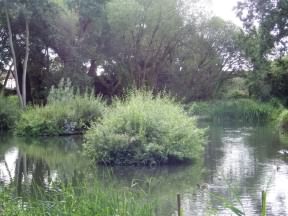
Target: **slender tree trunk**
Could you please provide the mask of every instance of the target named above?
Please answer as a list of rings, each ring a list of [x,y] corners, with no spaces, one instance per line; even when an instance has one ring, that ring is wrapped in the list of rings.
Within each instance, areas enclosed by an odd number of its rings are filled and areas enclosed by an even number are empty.
[[[9,79],[11,71],[11,69],[12,65],[11,65],[4,80],[3,86],[0,92],[0,94],[4,94],[5,88]]]
[[[19,82],[17,70],[17,64],[15,52],[12,36],[12,32],[10,20],[8,12],[7,1],[5,1],[5,13],[7,22],[9,37],[9,42],[13,59],[13,71],[16,84],[16,90],[20,103],[22,107],[23,109],[24,107],[23,99],[22,97],[19,86]]]
[[[49,52],[49,48],[47,45],[46,50],[46,71],[48,75],[50,71],[50,65]]]
[[[4,81],[3,88],[3,92],[8,82],[10,76],[11,70],[11,68],[7,73],[7,74]]]
[[[25,56],[23,68],[22,83],[22,95],[23,105],[25,108],[27,100],[26,99],[26,82],[27,72],[27,68],[29,56],[29,50],[30,52],[29,45],[29,33],[30,35],[29,28],[29,24],[27,18],[25,18],[26,35],[25,41],[26,45],[25,50]]]

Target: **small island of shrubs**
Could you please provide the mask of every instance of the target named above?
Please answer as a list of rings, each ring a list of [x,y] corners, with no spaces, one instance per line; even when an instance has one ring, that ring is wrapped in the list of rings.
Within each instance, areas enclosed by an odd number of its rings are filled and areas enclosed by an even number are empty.
[[[182,106],[165,94],[154,95],[150,92],[137,90],[129,92],[124,100],[116,99],[112,105],[109,111],[104,114],[100,123],[93,124],[86,134],[85,151],[89,157],[98,163],[109,165],[146,165],[163,164],[190,161],[199,157],[201,154],[204,141],[204,130],[197,128],[195,119],[187,115]]]

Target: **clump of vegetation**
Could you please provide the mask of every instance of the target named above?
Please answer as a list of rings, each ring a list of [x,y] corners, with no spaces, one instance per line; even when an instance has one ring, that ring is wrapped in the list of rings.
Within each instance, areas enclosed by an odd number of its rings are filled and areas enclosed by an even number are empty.
[[[110,111],[104,114],[103,118],[100,124],[95,124],[87,131],[86,135],[85,152],[90,158],[99,163],[110,165],[144,165],[163,164],[175,162],[181,162],[195,158],[198,158],[202,150],[204,139],[204,130],[197,128],[195,119],[187,115],[182,106],[166,95],[159,94],[155,96],[150,92],[136,90],[128,93],[125,101],[115,100]]]
[[[205,102],[196,102],[191,105],[188,112],[192,115],[203,116],[209,119],[216,120],[226,120],[226,119],[250,121],[266,121],[275,118],[278,114],[282,107],[278,104],[268,103],[259,102],[251,99],[231,99],[229,100],[224,100]]]
[[[19,135],[30,135],[34,136],[45,135],[62,135],[77,134],[81,133],[90,126],[91,123],[100,119],[104,111],[105,107],[101,97],[95,97],[92,91],[87,91],[83,94],[81,94],[73,88],[70,81],[61,80],[58,88],[52,88],[48,97],[48,102],[46,106],[30,107],[24,112],[22,114],[16,128],[16,133]]]
[[[12,96],[6,97],[0,94],[0,130],[7,130],[13,128],[15,125],[15,123],[18,119],[20,115],[21,109],[18,100],[16,96]]]
[[[37,190],[37,198],[32,196],[15,197],[15,190],[11,187],[1,188],[0,199],[1,204],[0,207],[0,215],[7,215],[28,216],[33,215],[51,215],[88,216],[92,215],[99,216],[109,216],[114,215],[125,216],[129,215],[138,216],[153,216],[153,208],[151,202],[146,201],[142,202],[139,202],[139,198],[145,200],[142,194],[134,193],[127,189],[121,191],[105,187],[105,189],[98,184],[96,183],[92,186],[54,186],[45,192],[40,188]]]
[[[284,133],[288,133],[288,110],[284,110],[284,112],[283,110],[279,116],[278,121],[278,127],[280,131]]]
[[[243,78],[237,77],[233,78],[226,81],[225,81],[217,93],[217,96],[221,98],[230,99],[234,99],[247,98],[249,97],[249,93],[247,84],[247,80]]]
[[[279,132],[280,138],[281,141],[286,144],[288,143],[288,110],[286,109],[282,111],[277,120],[277,128]]]

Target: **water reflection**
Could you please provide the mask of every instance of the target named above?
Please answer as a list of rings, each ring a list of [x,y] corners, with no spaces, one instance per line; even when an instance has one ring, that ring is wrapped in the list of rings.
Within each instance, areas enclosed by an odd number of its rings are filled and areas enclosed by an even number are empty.
[[[261,207],[261,190],[267,190],[268,215],[288,215],[288,167],[287,159],[277,152],[284,148],[281,144],[277,133],[274,134],[272,129],[268,126],[250,126],[230,124],[209,126],[209,141],[206,147],[204,159],[191,166],[168,166],[151,168],[127,167],[110,168],[98,167],[89,167],[88,162],[81,152],[81,143],[83,142],[81,137],[51,138],[32,139],[16,138],[12,136],[0,136],[0,182],[7,184],[16,184],[19,194],[24,191],[33,192],[35,186],[46,189],[55,182],[65,183],[70,181],[75,185],[87,178],[96,179],[103,185],[120,189],[127,187],[139,192],[147,194],[151,199],[155,200],[157,207],[156,216],[176,215],[176,194],[181,192],[184,215],[231,215],[231,211],[224,207],[225,200],[233,202],[235,206],[242,210],[248,215],[258,215]]]
[[[268,201],[268,215],[287,215],[288,205],[287,183],[288,178],[287,167],[287,163],[279,157],[278,150],[284,147],[279,143],[279,138],[273,133],[273,129],[267,126],[242,127],[230,125],[221,126],[217,125],[210,128],[210,142],[207,148],[205,164],[208,171],[205,179],[209,184],[209,190],[203,193],[208,197],[198,196],[191,198],[195,200],[187,210],[187,215],[204,215],[196,210],[200,208],[194,205],[200,202],[200,205],[210,203],[214,211],[213,212],[218,215],[231,215],[231,211],[221,208],[221,200],[224,196],[226,201],[233,201],[234,205],[245,212],[246,215],[259,215],[261,206],[261,190],[267,190]],[[284,171],[280,172],[281,168]]]
[[[59,181],[64,182],[70,179],[76,178],[75,174],[79,175],[86,162],[81,159],[81,149],[82,137],[56,138],[19,138],[7,135],[2,135],[0,139],[1,148],[0,156],[1,154],[0,163],[0,180],[5,184],[12,184],[16,186],[18,196],[25,192],[29,191],[33,193],[35,188],[39,189],[40,188],[47,189],[54,182]]]

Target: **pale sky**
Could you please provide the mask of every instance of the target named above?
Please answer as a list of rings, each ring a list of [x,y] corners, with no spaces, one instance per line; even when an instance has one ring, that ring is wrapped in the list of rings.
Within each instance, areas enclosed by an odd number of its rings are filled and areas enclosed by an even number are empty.
[[[240,0],[209,0],[210,4],[209,2],[211,8],[215,14],[216,15],[224,19],[224,20],[231,21],[238,25],[241,25],[241,21],[236,17],[235,12],[233,9],[237,4],[237,2]]]

